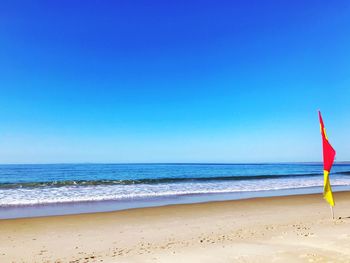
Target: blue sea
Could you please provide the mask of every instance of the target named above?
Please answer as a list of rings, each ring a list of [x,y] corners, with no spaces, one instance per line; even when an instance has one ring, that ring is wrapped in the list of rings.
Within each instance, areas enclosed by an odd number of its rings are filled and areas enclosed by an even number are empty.
[[[108,211],[148,206],[236,199],[267,196],[309,193],[321,193],[323,182],[323,167],[321,163],[280,163],[278,164],[51,164],[29,165],[0,165],[0,218],[4,218],[78,213],[89,212]],[[350,189],[350,163],[345,163],[334,164],[331,175],[331,183],[335,191]]]

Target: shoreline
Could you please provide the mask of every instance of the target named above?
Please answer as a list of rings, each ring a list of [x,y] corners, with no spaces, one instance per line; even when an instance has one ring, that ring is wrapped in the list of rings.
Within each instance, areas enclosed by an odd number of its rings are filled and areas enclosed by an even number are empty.
[[[335,192],[335,220],[331,220],[329,207],[319,194],[256,198],[239,200],[164,206],[160,207],[142,208],[111,212],[29,218],[7,219],[0,221],[0,262],[159,262],[272,262],[308,262],[327,261],[346,262],[350,261],[350,235],[348,231],[350,224],[350,192]]]
[[[238,199],[228,200],[207,201],[192,203],[183,203],[154,206],[136,207],[125,209],[108,211],[80,213],[70,214],[50,215],[34,217],[5,218],[0,218],[0,223],[9,220],[30,220],[50,218],[61,217],[67,217],[92,216],[97,216],[101,214],[108,214],[127,213],[131,211],[139,211],[144,212],[148,210],[156,209],[179,208],[184,208],[192,206],[207,206],[224,205],[238,203],[260,202],[276,201],[286,199],[296,199],[309,198],[316,199],[318,198],[324,202],[326,207],[330,206],[323,199],[322,193],[316,193],[296,194],[280,195],[270,196],[254,197]],[[350,191],[333,191],[333,194],[338,196],[341,195],[349,195],[349,199],[350,197]],[[96,203],[92,201],[93,202],[86,202],[87,204]],[[350,198],[348,202],[350,203]]]
[[[67,215],[84,214],[110,212],[142,208],[159,207],[175,205],[204,203],[241,200],[259,198],[278,197],[300,195],[318,194],[321,195],[322,191],[321,187],[303,187],[305,188],[284,189],[261,191],[254,191],[227,193],[190,194],[186,195],[163,196],[161,197],[135,199],[117,200],[86,201],[40,204],[24,205],[2,206],[0,208],[0,219],[30,218],[52,216]],[[344,192],[350,190],[350,186],[336,186],[332,188],[334,192]]]

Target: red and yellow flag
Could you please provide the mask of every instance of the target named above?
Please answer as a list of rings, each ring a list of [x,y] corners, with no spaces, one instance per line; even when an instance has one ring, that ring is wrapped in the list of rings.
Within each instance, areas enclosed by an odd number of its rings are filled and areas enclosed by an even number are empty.
[[[330,183],[329,174],[334,161],[335,156],[336,152],[335,151],[329,142],[328,139],[326,132],[321,114],[320,110],[319,112],[319,116],[321,133],[322,137],[323,152],[324,172],[324,193],[323,191],[324,199],[332,206],[334,206],[334,201],[331,187]]]

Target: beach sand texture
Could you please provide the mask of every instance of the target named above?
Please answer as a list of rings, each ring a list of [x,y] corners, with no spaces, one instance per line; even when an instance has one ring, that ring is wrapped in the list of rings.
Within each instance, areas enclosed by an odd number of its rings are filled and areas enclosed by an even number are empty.
[[[335,211],[336,220],[330,219],[330,209],[320,194],[264,198],[196,204],[136,209],[115,212],[7,220],[0,220],[0,262],[171,262],[330,262],[350,262],[350,192],[335,193],[336,206]]]

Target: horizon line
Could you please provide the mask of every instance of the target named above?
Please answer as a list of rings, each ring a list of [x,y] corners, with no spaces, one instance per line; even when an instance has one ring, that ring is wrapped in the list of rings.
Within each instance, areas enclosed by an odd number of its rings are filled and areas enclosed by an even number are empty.
[[[322,164],[322,161],[294,161],[290,162],[285,162],[67,162],[33,163],[0,163],[0,165],[85,165],[89,164],[94,165],[147,165],[244,165],[248,164],[252,165],[256,164],[257,165],[282,164]],[[350,161],[335,161],[334,164],[350,164]]]

